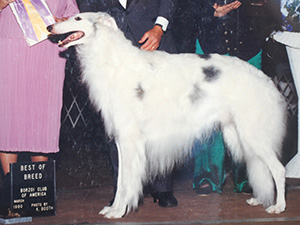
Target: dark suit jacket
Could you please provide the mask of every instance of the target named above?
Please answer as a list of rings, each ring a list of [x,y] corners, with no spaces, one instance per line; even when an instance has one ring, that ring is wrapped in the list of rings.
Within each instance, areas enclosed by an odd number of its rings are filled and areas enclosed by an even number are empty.
[[[169,25],[167,30],[164,34],[160,44],[159,50],[163,50],[172,53],[177,53],[172,35],[170,31],[172,24],[173,16],[175,12],[177,0],[132,0],[129,6],[125,10],[121,5],[118,0],[78,0],[78,5],[81,12],[95,12],[99,11],[103,12],[107,12],[114,17],[119,27],[124,33],[127,38],[131,40],[134,45],[140,47],[140,45],[138,42],[144,34],[144,33],[153,28],[155,22],[157,17],[161,16],[165,18],[169,21]]]
[[[173,20],[172,29],[171,29],[176,45],[176,47],[178,51],[178,53],[195,53],[196,49],[197,29],[197,21],[195,20],[194,11],[194,1],[196,0],[178,0],[177,7]]]

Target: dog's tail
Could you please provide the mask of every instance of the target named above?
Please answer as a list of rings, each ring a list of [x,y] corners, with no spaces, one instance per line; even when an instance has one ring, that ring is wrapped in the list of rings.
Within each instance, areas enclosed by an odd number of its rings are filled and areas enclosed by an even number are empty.
[[[247,157],[246,162],[247,166],[248,176],[250,184],[253,189],[253,195],[264,207],[268,207],[274,203],[274,183],[272,175],[269,169],[265,163],[256,155],[252,155],[251,157]]]

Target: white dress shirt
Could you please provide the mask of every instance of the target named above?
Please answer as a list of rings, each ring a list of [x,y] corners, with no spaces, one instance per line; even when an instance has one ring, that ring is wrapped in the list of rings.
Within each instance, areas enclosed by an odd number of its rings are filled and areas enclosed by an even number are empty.
[[[166,31],[167,29],[167,25],[168,27],[169,22],[166,18],[159,16],[158,16],[155,22],[155,24],[158,24],[162,26],[163,31]],[[126,9],[127,1],[128,0],[119,0],[120,4]]]

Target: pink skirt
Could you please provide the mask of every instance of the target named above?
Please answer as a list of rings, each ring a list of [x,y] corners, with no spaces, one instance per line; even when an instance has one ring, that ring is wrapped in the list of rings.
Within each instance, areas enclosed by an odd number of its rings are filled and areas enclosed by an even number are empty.
[[[13,39],[0,36],[0,47],[1,51],[0,56],[0,136],[0,151],[19,152],[54,153],[59,151],[58,142],[59,144],[60,119],[62,103],[62,97],[64,76],[65,60],[58,56],[59,50],[56,45],[47,40],[32,47],[28,47],[25,39]]]

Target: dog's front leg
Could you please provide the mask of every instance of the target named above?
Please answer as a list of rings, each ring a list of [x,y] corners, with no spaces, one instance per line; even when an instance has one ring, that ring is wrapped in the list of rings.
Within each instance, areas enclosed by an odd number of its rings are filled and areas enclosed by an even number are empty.
[[[103,215],[108,218],[121,218],[132,210],[136,209],[138,205],[139,197],[142,193],[143,181],[146,175],[146,166],[145,147],[144,142],[135,135],[135,136],[126,137],[117,141],[119,164],[118,176],[117,189],[114,202],[112,206],[107,206],[103,208],[99,213]]]

